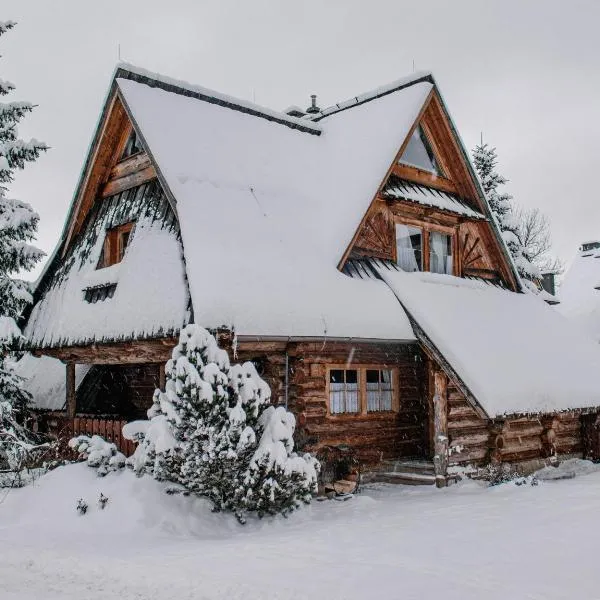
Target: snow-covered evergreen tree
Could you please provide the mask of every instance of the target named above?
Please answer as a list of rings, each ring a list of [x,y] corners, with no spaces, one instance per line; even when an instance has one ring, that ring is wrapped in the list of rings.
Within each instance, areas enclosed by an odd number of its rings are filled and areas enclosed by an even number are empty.
[[[21,423],[29,398],[22,388],[20,379],[12,370],[12,354],[22,335],[17,325],[17,320],[25,306],[32,300],[28,284],[16,277],[19,271],[31,269],[43,256],[42,252],[29,243],[34,239],[39,217],[28,204],[7,197],[7,185],[13,181],[15,170],[24,168],[25,164],[37,159],[41,151],[46,150],[48,146],[35,140],[27,142],[18,138],[17,125],[25,115],[32,111],[33,105],[27,102],[13,101],[0,104],[0,461],[9,462],[11,466],[18,466],[29,445],[30,437]],[[14,85],[0,78],[0,96],[5,96],[14,90]],[[14,21],[0,22],[0,37],[15,26]]]
[[[478,174],[492,212],[499,226],[504,241],[514,261],[521,278],[527,282],[541,277],[539,270],[532,262],[526,249],[522,244],[519,238],[519,224],[512,206],[512,196],[506,193],[499,192],[498,188],[507,183],[507,179],[496,170],[498,160],[495,149],[484,143],[475,147],[473,151],[473,159],[475,168]]]
[[[281,407],[275,408],[270,405],[270,390],[250,362],[231,366],[226,352],[218,347],[216,340],[208,331],[196,325],[189,325],[182,330],[179,342],[166,366],[165,392],[156,391],[148,425],[130,427],[132,436],[141,431],[139,447],[130,463],[139,472],[151,473],[155,478],[175,482],[194,494],[208,498],[216,511],[232,511],[242,523],[247,512],[255,512],[261,516],[265,514],[287,513],[303,502],[308,502],[316,488],[317,462],[308,455],[301,457],[293,453],[294,416]]]

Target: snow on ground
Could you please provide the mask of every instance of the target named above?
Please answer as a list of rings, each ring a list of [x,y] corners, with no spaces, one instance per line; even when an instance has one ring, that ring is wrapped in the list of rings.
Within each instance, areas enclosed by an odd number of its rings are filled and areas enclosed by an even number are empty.
[[[599,583],[597,538],[600,532],[597,515],[600,486],[600,471],[578,476],[574,479],[542,482],[536,487],[508,484],[488,489],[470,481],[444,490],[384,486],[370,490],[346,502],[318,502],[288,518],[238,525],[233,518],[212,514],[202,501],[162,493],[161,485],[149,479],[137,479],[128,471],[97,479],[95,471],[81,464],[58,469],[27,488],[0,493],[0,597],[4,600],[106,599],[110,598],[155,600],[316,599],[411,598],[480,599],[528,598],[532,599],[597,598]],[[81,496],[91,506],[86,516],[79,516],[74,507]],[[95,503],[101,491],[110,499],[104,512]]]

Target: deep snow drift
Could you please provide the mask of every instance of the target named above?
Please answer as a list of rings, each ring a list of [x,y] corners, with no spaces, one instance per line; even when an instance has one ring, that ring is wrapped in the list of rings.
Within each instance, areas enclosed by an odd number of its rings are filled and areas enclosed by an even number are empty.
[[[204,501],[163,494],[162,486],[149,478],[137,479],[129,470],[97,479],[95,471],[82,464],[58,469],[26,489],[0,492],[0,596],[2,600],[107,599],[266,599],[403,598],[487,599],[522,598],[596,598],[599,583],[597,541],[600,530],[596,513],[600,494],[600,471],[578,476],[574,479],[542,482],[536,487],[508,484],[489,489],[468,481],[442,491],[431,488],[379,487],[345,502],[317,502],[286,519],[251,521],[243,528],[231,517],[213,514]],[[81,496],[90,505],[86,516],[79,516],[74,507]],[[104,511],[96,505],[101,491],[110,499]]]

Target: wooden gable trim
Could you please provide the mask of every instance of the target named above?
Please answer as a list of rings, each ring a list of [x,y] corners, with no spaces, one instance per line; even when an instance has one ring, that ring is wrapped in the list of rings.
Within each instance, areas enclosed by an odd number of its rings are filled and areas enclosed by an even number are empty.
[[[418,116],[395,157],[378,189],[377,195],[371,202],[350,243],[344,252],[337,268],[341,270],[351,253],[367,221],[373,218],[379,209],[376,199],[392,173],[407,180],[455,194],[470,202],[488,218],[489,222],[482,225],[482,242],[489,250],[498,266],[500,276],[513,291],[519,291],[520,287],[512,264],[495,225],[474,173],[466,158],[464,150],[440,96],[434,86],[427,98]],[[422,126],[446,177],[439,177],[434,174],[407,165],[397,164],[418,124]],[[457,251],[460,244],[460,239],[457,243]]]
[[[403,153],[415,129],[418,125],[430,101],[434,94],[434,89],[432,89],[420,110],[418,115],[401,146],[393,161],[387,170],[374,195],[365,214],[361,220],[350,242],[346,248],[337,266],[338,269],[341,270],[348,258],[355,244],[366,221],[373,216],[377,209],[377,205],[379,200],[379,196],[389,177],[393,171],[394,167],[397,163],[399,158]]]
[[[98,197],[104,198],[137,186],[156,177],[157,173],[148,154],[143,151],[121,160],[124,149],[134,127],[124,103],[115,88],[105,110],[93,145],[88,158],[83,176],[69,220],[67,232],[62,249],[61,258],[65,256],[71,242],[81,228],[89,211]]]
[[[457,188],[457,192],[461,197],[474,203],[488,219],[488,223],[482,227],[485,247],[489,249],[494,256],[499,267],[501,276],[513,291],[520,291],[520,285],[511,261],[495,223],[468,157],[467,152],[463,145],[439,93],[436,90],[423,116],[424,120],[433,140],[439,145],[440,153],[444,155],[448,171],[445,173],[450,175]]]
[[[106,180],[110,171],[126,142],[131,125],[129,123],[123,104],[118,98],[113,88],[110,99],[101,119],[77,192],[67,227],[67,231],[62,248],[61,258],[64,258],[71,241],[83,224],[86,216],[95,200],[102,182]]]

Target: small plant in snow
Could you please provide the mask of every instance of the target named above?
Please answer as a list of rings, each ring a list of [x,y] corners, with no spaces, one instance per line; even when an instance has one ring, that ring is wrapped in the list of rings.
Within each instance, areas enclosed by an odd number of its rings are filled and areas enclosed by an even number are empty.
[[[126,462],[126,458],[117,448],[115,444],[106,441],[101,437],[95,434],[91,437],[85,435],[81,435],[71,439],[67,445],[78,454],[80,459],[87,461],[88,466],[97,469],[97,473],[99,477],[105,476],[111,471],[115,471],[124,467]]]
[[[166,366],[166,384],[164,392],[156,390],[148,424],[130,423],[124,430],[125,437],[139,441],[136,451],[128,462],[139,474],[150,473],[156,478],[178,484],[187,491],[209,499],[215,510],[233,512],[240,522],[244,522],[246,513],[267,514],[288,513],[303,503],[309,502],[316,489],[318,462],[309,455],[298,456],[293,451],[294,416],[282,407],[270,406],[270,390],[250,362],[231,366],[226,352],[219,348],[214,337],[206,330],[196,325],[190,325],[182,330],[179,342]]]
[[[76,508],[77,512],[81,515],[85,515],[87,512],[88,508],[88,504],[81,498],[80,498],[77,503]]]
[[[106,496],[102,493],[101,492],[98,501],[98,505],[101,510],[103,510],[106,506],[109,500],[107,496]]]

